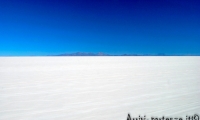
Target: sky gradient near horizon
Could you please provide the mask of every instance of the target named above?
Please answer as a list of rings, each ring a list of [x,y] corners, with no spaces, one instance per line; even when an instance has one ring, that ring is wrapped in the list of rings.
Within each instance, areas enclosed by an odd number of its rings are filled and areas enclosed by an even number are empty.
[[[0,0],[0,56],[49,55],[77,52],[104,52],[110,54],[121,54],[125,53],[140,54],[154,54],[158,53],[175,54],[200,54],[200,0],[30,0]]]

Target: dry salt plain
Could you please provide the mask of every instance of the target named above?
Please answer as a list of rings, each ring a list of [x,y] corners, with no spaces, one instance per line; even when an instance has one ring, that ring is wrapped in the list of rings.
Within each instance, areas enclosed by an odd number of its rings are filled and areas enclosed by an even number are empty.
[[[146,118],[150,118],[153,116],[162,117],[163,115],[169,117],[183,117],[184,120],[186,115],[200,114],[200,57],[0,57],[0,120],[84,120],[126,120],[129,112],[131,117],[146,116]]]

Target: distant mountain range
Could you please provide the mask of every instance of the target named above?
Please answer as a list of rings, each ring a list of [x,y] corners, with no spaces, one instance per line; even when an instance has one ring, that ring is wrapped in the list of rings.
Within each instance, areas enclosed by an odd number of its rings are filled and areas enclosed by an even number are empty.
[[[170,54],[172,55],[163,53],[153,54],[119,54],[121,55],[108,54],[101,52],[96,53],[88,52],[76,52],[74,53],[67,53],[55,55],[50,55],[53,56],[200,56],[200,55],[196,54]]]
[[[97,53],[93,53],[89,52],[90,53],[84,52],[77,52],[75,53],[67,53],[56,55],[57,56],[109,56],[111,55],[107,54],[101,52]]]

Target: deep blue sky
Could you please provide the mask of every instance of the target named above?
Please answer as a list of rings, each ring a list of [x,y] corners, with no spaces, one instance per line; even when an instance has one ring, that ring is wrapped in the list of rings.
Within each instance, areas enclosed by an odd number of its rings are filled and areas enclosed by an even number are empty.
[[[65,53],[78,52],[103,52],[111,54],[133,53],[142,54],[146,53],[149,54],[159,53],[174,54],[200,54],[200,0],[120,0],[0,0],[0,56],[13,55],[44,55]]]

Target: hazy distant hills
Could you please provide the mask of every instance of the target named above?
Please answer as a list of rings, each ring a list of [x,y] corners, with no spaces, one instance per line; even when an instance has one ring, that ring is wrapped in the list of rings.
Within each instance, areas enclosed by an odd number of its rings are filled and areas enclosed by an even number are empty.
[[[112,54],[108,54],[101,52],[96,53],[88,52],[77,52],[73,53],[67,53],[56,55],[53,56],[200,56],[196,54],[172,54],[174,55],[170,54],[172,55],[163,53],[153,54],[122,54],[118,55]]]
[[[56,56],[109,56],[109,54],[101,53],[103,52],[95,53],[91,53],[81,52],[78,52],[74,53],[70,53],[60,54]]]
[[[88,52],[90,53],[84,52],[78,52],[74,53],[70,53],[60,54],[56,56],[139,56],[136,54],[124,54],[120,55],[108,54],[102,52],[94,53]]]

